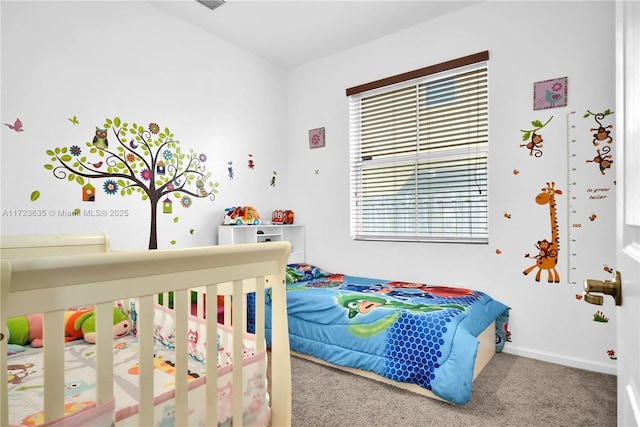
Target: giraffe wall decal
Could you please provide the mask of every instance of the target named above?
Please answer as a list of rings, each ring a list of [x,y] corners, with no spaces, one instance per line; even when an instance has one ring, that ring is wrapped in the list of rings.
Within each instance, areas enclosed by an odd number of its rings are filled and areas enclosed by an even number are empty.
[[[542,270],[547,270],[549,283],[560,283],[560,277],[556,269],[558,258],[559,248],[558,225],[556,211],[555,194],[561,195],[562,191],[555,188],[555,182],[547,183],[546,188],[542,188],[541,192],[535,198],[536,203],[540,205],[549,205],[551,232],[551,242],[545,239],[537,242],[535,246],[539,251],[538,255],[534,256],[526,253],[525,257],[535,259],[536,263],[523,271],[523,275],[528,275],[533,269],[538,268],[535,279],[539,283]]]

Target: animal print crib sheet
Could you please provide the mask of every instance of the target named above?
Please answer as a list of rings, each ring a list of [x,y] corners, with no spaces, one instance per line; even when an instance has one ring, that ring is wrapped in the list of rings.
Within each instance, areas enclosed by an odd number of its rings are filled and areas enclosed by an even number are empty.
[[[9,408],[10,424],[20,426],[35,426],[43,423],[43,380],[44,354],[43,349],[34,349],[26,353],[13,355],[8,358]],[[65,360],[65,416],[95,405],[96,392],[95,373],[95,345],[76,340],[66,347]],[[138,392],[138,363],[139,341],[131,335],[114,341],[114,393],[116,397],[115,421],[126,425],[130,417],[135,418]],[[254,342],[247,340],[245,344],[243,365],[245,386],[244,407],[245,423],[249,425],[268,419],[268,400],[266,378],[266,354],[255,354]],[[171,348],[156,341],[154,359],[154,381],[156,409],[155,419],[158,426],[173,425],[174,407],[173,399],[175,354]],[[231,338],[225,336],[227,332],[219,328],[218,345],[219,360],[218,367],[218,408],[219,424],[231,423],[231,353],[226,350],[231,348]],[[204,425],[204,376],[206,372],[205,364],[191,357],[188,364],[190,393],[189,400],[189,425]]]

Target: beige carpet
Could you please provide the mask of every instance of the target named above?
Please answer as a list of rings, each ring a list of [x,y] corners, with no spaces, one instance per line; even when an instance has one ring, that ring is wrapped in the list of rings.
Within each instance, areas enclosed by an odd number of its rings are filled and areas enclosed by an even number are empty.
[[[420,396],[397,388],[292,356],[292,425],[298,427],[343,426],[347,427],[454,426],[616,426],[616,377],[501,353],[495,356],[475,381],[471,401],[462,407]]]

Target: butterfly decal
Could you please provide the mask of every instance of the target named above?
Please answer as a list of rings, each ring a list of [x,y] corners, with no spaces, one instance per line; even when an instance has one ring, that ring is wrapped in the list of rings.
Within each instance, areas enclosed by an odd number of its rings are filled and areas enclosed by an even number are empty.
[[[21,121],[18,117],[13,124],[14,125],[7,123],[4,124],[9,127],[11,129],[17,131],[15,132],[20,132],[24,131],[22,122]]]

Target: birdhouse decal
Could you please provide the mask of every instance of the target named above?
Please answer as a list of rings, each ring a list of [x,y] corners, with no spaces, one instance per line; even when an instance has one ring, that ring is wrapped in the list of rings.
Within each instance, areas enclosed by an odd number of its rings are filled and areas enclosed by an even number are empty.
[[[95,188],[89,183],[82,187],[82,201],[87,202],[95,202]]]
[[[172,213],[172,201],[167,197],[163,202],[163,213],[168,214]]]
[[[156,171],[158,175],[165,175],[166,170],[166,166],[164,162],[161,160],[157,163],[156,167]]]

